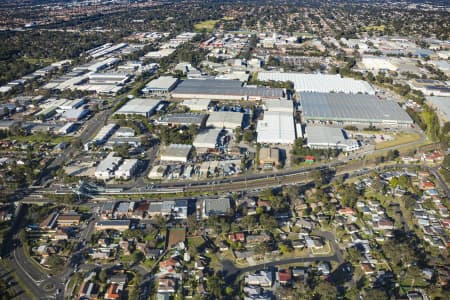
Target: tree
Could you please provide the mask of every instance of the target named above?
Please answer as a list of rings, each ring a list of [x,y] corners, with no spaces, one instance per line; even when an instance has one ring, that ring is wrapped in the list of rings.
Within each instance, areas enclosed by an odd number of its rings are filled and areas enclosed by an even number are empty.
[[[102,268],[100,272],[99,273],[99,280],[103,283],[105,283],[108,277],[108,273],[106,269]]]
[[[134,264],[136,264],[142,261],[145,257],[143,253],[141,251],[135,250],[132,255],[132,260]]]
[[[259,223],[263,229],[270,231],[275,230],[273,229],[277,228],[278,224],[277,220],[272,216],[269,215],[265,213],[261,215],[260,214]]]
[[[385,299],[387,298],[386,292],[382,290],[374,288],[367,290],[364,293],[364,299],[370,300],[374,300]]]
[[[327,281],[322,281],[315,287],[314,292],[314,299],[327,300],[333,300],[337,299],[337,288],[329,282]]]
[[[217,273],[212,274],[214,275],[208,277],[207,280],[207,289],[210,294],[215,297],[213,298],[215,299],[221,299],[223,295],[222,294],[222,289],[225,285],[223,278],[224,277]]]

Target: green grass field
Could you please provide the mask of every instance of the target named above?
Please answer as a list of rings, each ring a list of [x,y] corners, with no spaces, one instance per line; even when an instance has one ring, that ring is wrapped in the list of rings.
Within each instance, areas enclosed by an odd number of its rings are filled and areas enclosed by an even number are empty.
[[[373,25],[371,26],[367,26],[363,28],[366,31],[384,31],[386,27],[385,25],[381,25],[377,26]]]
[[[415,142],[420,140],[420,135],[416,133],[400,133],[395,135],[393,140],[381,142],[375,145],[377,150],[384,149],[392,147],[410,143]]]
[[[195,31],[200,31],[207,30],[205,31],[210,32],[214,29],[215,25],[221,20],[207,20],[195,24],[194,27]]]

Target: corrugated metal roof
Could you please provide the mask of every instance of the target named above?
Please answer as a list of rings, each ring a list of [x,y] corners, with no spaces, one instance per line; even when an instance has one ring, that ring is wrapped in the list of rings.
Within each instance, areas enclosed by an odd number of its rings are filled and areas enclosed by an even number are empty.
[[[374,94],[374,89],[367,82],[350,78],[343,78],[339,75],[315,74],[293,73],[269,72],[260,72],[258,75],[258,79],[262,81],[278,81],[285,82],[289,81],[293,82],[295,90],[298,92],[340,92],[353,94],[360,93]]]
[[[390,123],[410,124],[412,121],[408,114],[394,101],[384,100],[379,100],[376,96],[359,94],[354,95],[339,93],[301,93],[300,101],[302,106],[303,115],[306,120],[326,120],[348,122],[360,122],[365,123],[369,122]]]

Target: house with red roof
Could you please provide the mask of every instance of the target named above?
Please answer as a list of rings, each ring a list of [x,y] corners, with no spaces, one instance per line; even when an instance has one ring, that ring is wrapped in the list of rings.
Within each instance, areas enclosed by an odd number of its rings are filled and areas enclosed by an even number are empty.
[[[292,279],[292,271],[289,269],[282,269],[278,271],[276,276],[279,283],[283,285],[287,285],[291,283]]]
[[[348,207],[344,207],[346,208],[342,208],[338,210],[338,214],[341,215],[355,215],[357,214],[356,210],[353,210],[355,209]]]
[[[231,233],[228,235],[228,239],[232,242],[245,242],[245,234],[241,232],[237,233]]]

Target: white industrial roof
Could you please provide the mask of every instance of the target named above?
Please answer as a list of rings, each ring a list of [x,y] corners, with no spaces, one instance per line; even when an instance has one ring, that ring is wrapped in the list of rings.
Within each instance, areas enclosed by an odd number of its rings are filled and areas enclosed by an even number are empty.
[[[121,165],[119,166],[118,171],[127,172],[129,171],[137,164],[138,160],[136,159],[125,159]]]
[[[158,78],[153,80],[148,83],[147,83],[145,87],[148,89],[161,89],[168,90],[174,86],[178,80],[179,79],[171,76],[162,76]]]
[[[365,81],[348,78],[343,78],[339,75],[312,74],[296,73],[266,72],[260,72],[258,75],[258,80],[265,81],[281,81],[285,82],[290,81],[294,83],[294,87],[297,92],[339,92],[355,94],[360,93],[374,94],[375,92],[373,88]]]
[[[271,99],[273,100],[268,100],[263,103],[268,111],[279,112],[288,112],[293,113],[293,102],[289,100],[275,99]]]
[[[170,144],[163,152],[162,156],[161,157],[162,160],[167,160],[174,157],[181,158],[187,158],[192,148],[192,145],[184,144]]]
[[[113,170],[119,165],[122,160],[122,158],[120,157],[114,157],[114,153],[112,152],[110,153],[109,153],[107,157],[100,162],[96,168],[96,172],[104,172]]]
[[[206,125],[221,128],[235,128],[241,126],[243,121],[244,114],[239,112],[223,111],[214,111],[216,112],[211,112]]]
[[[218,138],[222,130],[223,129],[208,129],[198,133],[194,140],[193,145],[198,148],[214,148],[217,143]]]
[[[293,115],[292,113],[284,112],[276,112],[266,111],[264,114],[264,119],[259,121],[257,125],[257,139],[258,143],[269,143],[292,144],[295,140],[296,136]]]
[[[192,110],[207,110],[209,105],[210,105],[211,101],[210,99],[192,99],[188,100],[184,100],[182,104],[186,106]]]
[[[152,111],[160,102],[160,100],[147,99],[141,98],[136,98],[130,100],[118,110],[114,113],[117,114],[146,114]]]

